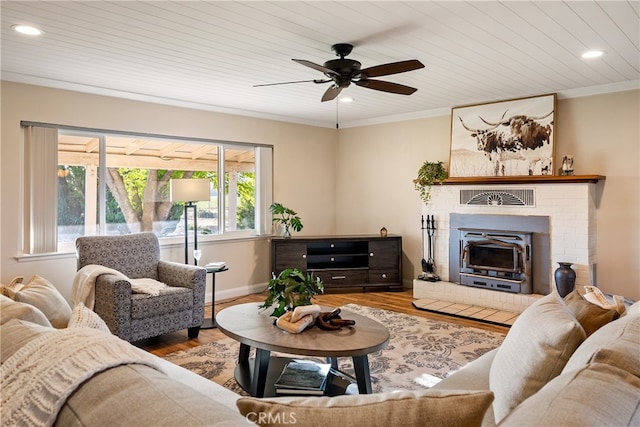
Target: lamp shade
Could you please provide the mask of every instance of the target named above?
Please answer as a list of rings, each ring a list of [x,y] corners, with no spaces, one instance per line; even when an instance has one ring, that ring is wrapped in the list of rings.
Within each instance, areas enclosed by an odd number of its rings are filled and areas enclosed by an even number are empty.
[[[206,201],[210,200],[210,181],[207,179],[170,179],[170,198],[172,202],[185,202]]]

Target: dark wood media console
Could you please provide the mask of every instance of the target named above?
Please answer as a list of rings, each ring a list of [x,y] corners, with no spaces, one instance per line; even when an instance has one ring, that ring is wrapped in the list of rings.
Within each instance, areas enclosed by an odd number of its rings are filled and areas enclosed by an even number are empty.
[[[355,287],[370,288],[386,288],[392,290],[402,290],[402,236],[392,235],[385,237],[372,236],[327,236],[297,237],[289,239],[277,238],[272,239],[272,270],[276,275],[286,268],[297,268],[312,272],[322,279],[326,289]]]

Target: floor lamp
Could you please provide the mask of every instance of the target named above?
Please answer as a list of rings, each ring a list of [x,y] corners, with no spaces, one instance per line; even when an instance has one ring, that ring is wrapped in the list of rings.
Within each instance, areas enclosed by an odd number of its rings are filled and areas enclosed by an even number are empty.
[[[170,198],[171,202],[185,202],[184,209],[185,237],[185,264],[189,264],[188,259],[188,209],[193,207],[194,223],[194,252],[198,249],[197,240],[197,207],[195,202],[200,201],[210,201],[210,181],[207,179],[170,179]],[[195,257],[194,264],[198,264],[198,257]]]

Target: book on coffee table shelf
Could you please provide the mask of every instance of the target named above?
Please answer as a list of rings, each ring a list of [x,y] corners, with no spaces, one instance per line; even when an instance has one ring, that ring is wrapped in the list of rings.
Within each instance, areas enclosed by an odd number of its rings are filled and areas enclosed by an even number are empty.
[[[327,379],[330,369],[330,364],[325,364],[308,361],[296,360],[288,363],[274,385],[277,394],[323,395],[326,385]]]

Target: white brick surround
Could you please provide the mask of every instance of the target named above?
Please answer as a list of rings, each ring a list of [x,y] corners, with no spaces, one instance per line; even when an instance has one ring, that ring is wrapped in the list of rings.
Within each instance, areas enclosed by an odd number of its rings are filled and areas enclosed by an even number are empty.
[[[549,274],[551,286],[554,286],[553,273],[559,262],[571,262],[577,275],[576,285],[585,285],[594,284],[597,259],[596,248],[596,183],[524,183],[520,184],[446,185],[433,187],[431,200],[428,206],[423,206],[422,215],[434,215],[436,223],[435,246],[434,256],[436,265],[436,272],[444,282],[414,281],[414,297],[443,299],[447,296],[456,298],[447,300],[458,302],[484,301],[483,306],[504,309],[511,309],[519,312],[540,296],[532,295],[528,296],[483,289],[470,288],[466,286],[449,283],[449,213],[476,214],[522,215],[548,216],[550,221],[551,270]],[[487,189],[496,190],[519,189],[533,189],[535,196],[535,206],[498,206],[460,205],[460,193],[461,189]]]

